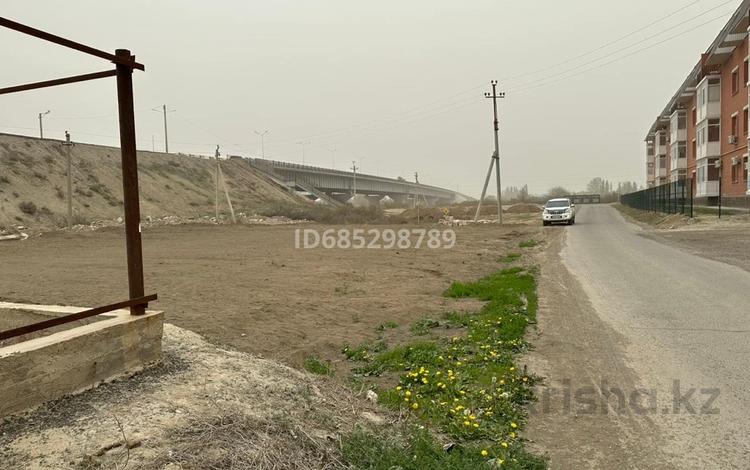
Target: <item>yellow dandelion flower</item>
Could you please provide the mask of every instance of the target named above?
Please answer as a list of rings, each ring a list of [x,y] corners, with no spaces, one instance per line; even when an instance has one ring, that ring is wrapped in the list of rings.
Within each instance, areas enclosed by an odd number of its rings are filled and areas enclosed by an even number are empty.
[[[468,421],[464,421],[463,423],[465,426],[469,426],[472,424]]]
[[[473,427],[476,428],[480,427],[479,426],[479,424],[477,423],[473,423]]]
[[[502,442],[501,445],[504,448],[508,448],[508,443],[506,442]]]
[[[481,453],[482,456],[485,457],[489,455],[487,454],[489,454],[487,450],[482,450]]]
[[[515,432],[511,432],[510,435],[510,437],[514,439],[516,438],[516,434]]]
[[[411,396],[411,393],[408,389],[405,393],[405,394],[407,397]]]
[[[419,408],[419,404],[415,402],[416,403],[413,403],[411,407],[415,410]]]
[[[396,389],[397,391],[401,391],[402,389],[402,387],[401,386],[397,386]]]
[[[512,424],[510,424],[512,428],[516,429],[518,427],[516,423],[512,422],[510,423]]]

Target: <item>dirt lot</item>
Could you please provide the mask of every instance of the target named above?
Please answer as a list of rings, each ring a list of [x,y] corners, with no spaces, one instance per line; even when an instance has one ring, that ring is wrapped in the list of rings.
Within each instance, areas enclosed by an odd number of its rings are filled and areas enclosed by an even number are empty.
[[[691,219],[678,215],[666,215],[646,212],[615,205],[630,221],[634,222],[643,228],[643,235],[663,243],[669,244],[696,255],[733,265],[741,268],[750,271],[750,217],[745,214],[725,215],[721,220],[714,214],[697,213],[695,218]]]
[[[665,242],[689,252],[700,256],[736,266],[750,272],[750,224],[744,225],[739,225],[735,228],[727,228],[692,230],[682,230],[662,231],[649,235],[658,240]]]
[[[294,249],[294,228],[328,228],[314,225],[284,226],[228,226],[194,225],[155,227],[143,233],[147,293],[157,292],[161,300],[152,306],[166,311],[166,321],[202,334],[211,341],[299,366],[309,354],[336,361],[342,361],[341,349],[344,344],[355,344],[375,338],[377,326],[392,320],[406,329],[413,320],[462,307],[440,295],[453,280],[474,280],[505,266],[499,259],[510,252],[520,252],[518,242],[543,237],[540,225],[497,226],[489,225],[455,227],[457,242],[453,249],[386,250]],[[7,301],[92,306],[123,300],[127,295],[123,234],[120,228],[88,233],[50,233],[21,242],[4,242],[0,247],[3,277],[0,298]]]

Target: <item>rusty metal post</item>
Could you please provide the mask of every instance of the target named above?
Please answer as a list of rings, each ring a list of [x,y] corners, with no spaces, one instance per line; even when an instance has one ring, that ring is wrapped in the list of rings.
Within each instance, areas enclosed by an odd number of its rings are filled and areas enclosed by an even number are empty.
[[[136,139],[132,77],[133,70],[131,66],[117,63],[117,84],[122,164],[123,194],[127,255],[129,294],[131,299],[144,297],[144,284],[140,216]],[[118,49],[115,54],[120,60],[131,60],[130,50]],[[130,308],[132,315],[141,315],[145,313],[145,305],[137,305]]]

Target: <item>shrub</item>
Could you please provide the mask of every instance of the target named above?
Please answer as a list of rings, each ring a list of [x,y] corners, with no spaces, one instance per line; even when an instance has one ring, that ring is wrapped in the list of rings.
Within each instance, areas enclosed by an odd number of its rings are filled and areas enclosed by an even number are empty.
[[[326,376],[332,374],[332,369],[329,363],[319,359],[317,357],[311,356],[306,359],[304,363],[304,368],[309,372],[318,375],[322,375]]]
[[[24,213],[28,215],[35,215],[37,212],[37,206],[33,202],[25,201],[20,203],[19,202],[18,208]]]

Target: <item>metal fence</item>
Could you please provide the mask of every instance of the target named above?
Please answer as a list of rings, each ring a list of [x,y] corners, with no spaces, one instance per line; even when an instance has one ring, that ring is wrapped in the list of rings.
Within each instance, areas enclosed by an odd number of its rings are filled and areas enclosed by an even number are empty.
[[[644,190],[620,196],[620,203],[633,208],[642,210],[672,214],[680,213],[693,218],[693,189],[691,180],[681,180],[675,182],[669,183]]]

